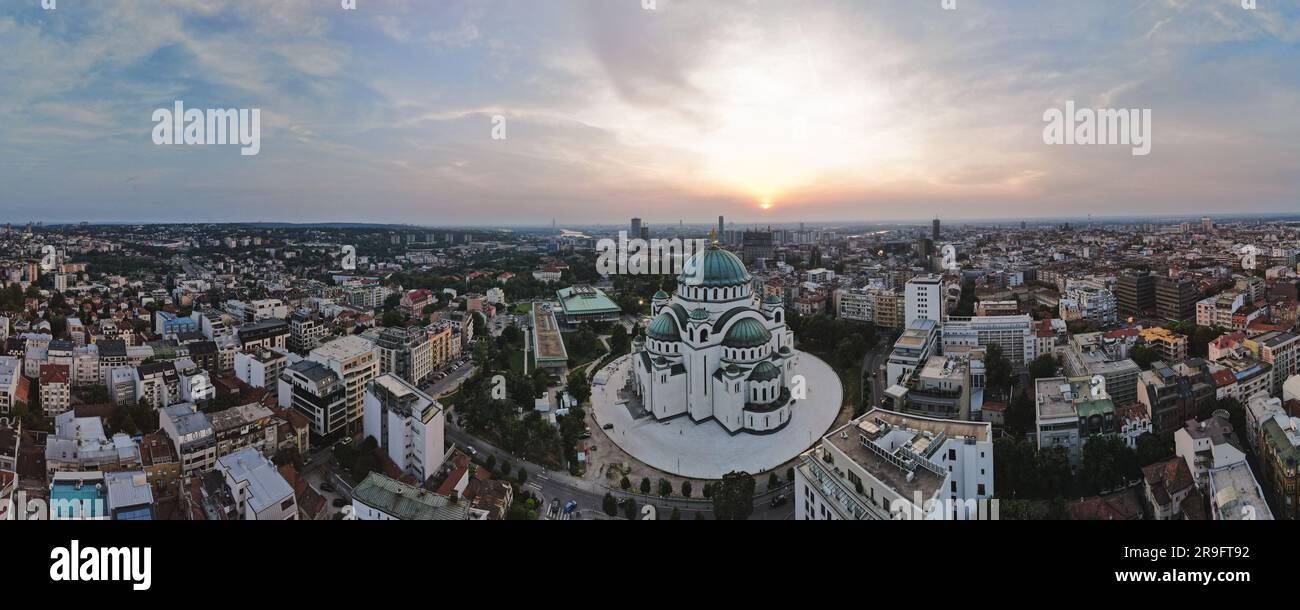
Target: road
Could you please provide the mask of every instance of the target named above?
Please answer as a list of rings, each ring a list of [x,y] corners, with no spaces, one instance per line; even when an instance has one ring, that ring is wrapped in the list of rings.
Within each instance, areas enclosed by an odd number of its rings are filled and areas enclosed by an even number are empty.
[[[876,346],[870,349],[863,358],[863,372],[872,371],[871,384],[872,394],[870,405],[881,405],[883,390],[888,388],[888,384],[883,383],[885,375],[880,371],[887,362],[894,342],[886,335],[880,338]]]
[[[523,489],[539,497],[544,508],[549,506],[552,500],[558,500],[562,506],[570,500],[576,501],[583,516],[603,517],[603,498],[607,492],[619,499],[626,497],[634,498],[639,505],[651,504],[655,506],[660,519],[667,519],[673,508],[678,508],[682,520],[694,519],[699,512],[706,518],[712,518],[710,502],[702,499],[690,500],[678,497],[659,498],[607,488],[597,482],[584,480],[564,472],[546,471],[541,466],[518,458],[501,449],[470,435],[458,427],[449,424],[446,428],[447,439],[462,447],[473,447],[481,459],[493,454],[498,464],[509,461],[516,470],[522,465],[529,473]],[[754,512],[750,520],[785,520],[793,517],[793,502],[774,508],[769,506],[773,491],[756,492]],[[777,489],[776,493],[794,496],[788,484]],[[766,480],[758,480],[759,489],[765,488]]]

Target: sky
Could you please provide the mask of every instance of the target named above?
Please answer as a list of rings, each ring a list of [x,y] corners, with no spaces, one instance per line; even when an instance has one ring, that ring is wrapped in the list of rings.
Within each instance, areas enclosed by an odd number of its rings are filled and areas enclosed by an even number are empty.
[[[1300,1],[1261,0],[1249,11],[1236,0],[955,0],[955,11],[938,0],[360,0],[348,11],[339,0],[58,0],[51,11],[38,0],[3,0],[0,14],[0,220],[15,222],[366,222],[440,225],[611,224],[642,216],[648,223],[712,222],[719,214],[743,223],[1189,214],[1297,211],[1300,203]],[[153,112],[180,100],[189,108],[260,109],[259,154],[242,156],[237,145],[155,145]],[[1050,145],[1044,142],[1045,113],[1071,102],[1081,108],[1150,110],[1151,153],[1136,157],[1128,145]]]

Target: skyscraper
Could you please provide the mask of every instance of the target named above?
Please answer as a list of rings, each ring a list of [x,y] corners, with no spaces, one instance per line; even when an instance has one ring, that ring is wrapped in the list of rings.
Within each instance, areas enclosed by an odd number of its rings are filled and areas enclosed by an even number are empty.
[[[721,214],[718,218],[718,226],[717,231],[718,239],[721,240],[725,230],[724,228],[725,224],[724,222],[724,218]]]
[[[939,218],[935,218],[932,223],[932,240],[936,243],[940,241],[940,235],[941,223]]]
[[[641,218],[632,218],[629,234],[629,238],[640,238],[642,234],[642,222]]]

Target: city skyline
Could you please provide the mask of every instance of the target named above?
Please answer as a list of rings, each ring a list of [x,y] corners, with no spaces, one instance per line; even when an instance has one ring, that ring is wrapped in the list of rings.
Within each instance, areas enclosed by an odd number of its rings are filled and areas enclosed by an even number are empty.
[[[330,2],[62,3],[53,11],[28,2],[0,7],[0,52],[29,60],[5,68],[0,117],[9,127],[0,163],[10,222],[356,222],[467,226],[544,226],[554,218],[615,225],[639,215],[650,223],[723,214],[740,224],[897,221],[901,218],[967,220],[1098,216],[1192,216],[1227,211],[1276,215],[1296,209],[1300,162],[1293,153],[1300,126],[1293,113],[1300,91],[1297,9],[1266,2],[1249,11],[1230,3],[1144,2],[1048,3],[1029,12],[1011,2],[863,6],[838,0],[794,5],[660,0],[648,11],[638,2],[442,2],[363,2],[352,12]],[[263,112],[261,152],[244,157],[232,146],[157,146],[150,139],[153,112],[179,100],[191,108],[257,108]],[[1043,142],[1044,112],[1075,102],[1081,107],[1150,109],[1153,117],[1151,154],[1133,157],[1126,146],[1048,146]]]

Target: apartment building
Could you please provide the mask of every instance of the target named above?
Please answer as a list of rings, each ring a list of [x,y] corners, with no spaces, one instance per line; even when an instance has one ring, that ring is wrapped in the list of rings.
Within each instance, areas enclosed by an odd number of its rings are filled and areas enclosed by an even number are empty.
[[[39,386],[40,405],[46,417],[54,417],[70,409],[71,394],[70,369],[67,365],[45,364],[40,367]]]
[[[1145,408],[1152,421],[1153,433],[1167,440],[1172,440],[1174,433],[1190,419],[1194,419],[1200,411],[1211,411],[1217,399],[1214,383],[1201,371],[1183,367],[1181,372],[1162,361],[1152,362],[1151,369],[1141,373],[1138,383],[1138,400]]]
[[[425,382],[432,373],[434,366],[432,343],[428,333],[421,327],[414,326],[407,328],[381,328],[373,342],[378,356],[380,374],[391,373],[417,386]]]
[[[444,460],[444,437],[445,415],[442,406],[414,385],[392,373],[386,373],[371,381],[366,391],[364,435],[377,439],[380,447],[404,473],[412,475],[419,481],[425,481],[438,471]]]
[[[1156,311],[1158,316],[1171,320],[1191,321],[1195,319],[1196,313],[1196,304],[1200,298],[1200,291],[1192,281],[1184,279],[1162,277],[1156,280],[1155,286]]]
[[[277,389],[280,377],[284,370],[288,365],[288,358],[284,351],[279,351],[258,347],[243,349],[235,354],[235,373],[237,378],[251,386],[257,388]]]
[[[1246,460],[1246,455],[1225,412],[1217,412],[1209,418],[1201,421],[1190,419],[1174,434],[1176,456],[1185,460],[1199,488],[1208,488],[1208,472],[1212,470],[1226,467]]]
[[[113,472],[138,469],[141,464],[139,448],[129,435],[122,433],[114,434],[111,438],[107,436],[101,419],[97,417],[76,417],[73,411],[65,411],[54,418],[54,433],[46,437],[45,454],[45,466],[48,479],[56,472]]]
[[[215,460],[216,469],[221,475],[233,505],[233,515],[240,520],[272,521],[297,520],[298,512],[294,490],[279,472],[273,463],[251,446]]]
[[[1014,316],[948,317],[942,326],[942,341],[945,351],[954,346],[977,347],[987,348],[996,344],[1015,367],[1024,367],[1036,357],[1037,337],[1031,315],[1018,315]]]
[[[896,342],[886,365],[886,386],[906,384],[914,371],[923,366],[932,354],[937,353],[939,333],[938,324],[931,320],[920,320],[906,329]]]
[[[803,455],[795,471],[795,518],[802,520],[977,519],[991,518],[987,504],[980,502],[994,496],[994,461],[990,423],[935,419],[874,409],[825,435],[816,447]]]
[[[310,360],[304,360],[288,366],[282,373],[278,385],[278,404],[303,415],[310,423],[311,434],[317,438],[328,440],[336,439],[346,431],[348,414],[347,389],[340,376],[327,366]]]
[[[909,326],[920,320],[929,320],[939,323],[944,322],[945,304],[943,280],[942,276],[931,274],[914,277],[905,284],[905,324]]]
[[[1102,333],[1074,334],[1065,348],[1058,351],[1067,376],[1090,378],[1099,375],[1104,378],[1107,392],[1118,409],[1137,402],[1137,382],[1142,369],[1127,356],[1129,345],[1122,334]]]
[[[1170,362],[1181,361],[1187,357],[1187,337],[1161,327],[1143,328],[1139,333],[1139,337],[1143,343],[1159,352],[1163,360]]]
[[[1037,446],[1040,451],[1059,447],[1065,449],[1073,469],[1081,465],[1083,445],[1091,438],[1116,435],[1119,431],[1120,423],[1116,413],[1115,403],[1105,389],[1092,384],[1093,377],[1057,378],[1039,378],[1035,383],[1035,413]]]
[[[209,418],[192,404],[182,403],[165,407],[159,410],[159,419],[160,427],[167,435],[180,461],[181,471],[187,475],[209,470],[214,466],[217,455],[215,431]]]
[[[11,414],[15,405],[20,402],[28,402],[28,381],[23,377],[22,364],[22,359],[9,356],[0,356],[0,416],[6,416]]]
[[[273,456],[277,448],[278,421],[270,409],[255,403],[237,406],[218,412],[214,412],[209,416],[216,441],[217,456],[225,456],[250,447],[268,457]]]
[[[364,408],[364,395],[368,385],[379,373],[379,359],[371,342],[363,338],[353,335],[334,340],[311,351],[307,359],[323,364],[335,373],[342,382],[346,390],[347,422],[345,428],[347,434],[354,435],[362,431],[362,423]]]
[[[290,335],[288,341],[288,348],[297,354],[304,354],[318,347],[328,333],[328,327],[313,315],[302,312],[296,312],[290,318]]]
[[[1278,505],[1277,517],[1285,519],[1300,519],[1300,418],[1293,417],[1279,410],[1260,423],[1258,460],[1264,482]]]
[[[1121,275],[1116,286],[1116,298],[1118,310],[1122,315],[1139,315],[1154,310],[1156,305],[1155,290],[1155,278],[1149,274],[1129,274]]]
[[[1268,391],[1274,395],[1280,395],[1287,380],[1300,372],[1300,359],[1297,354],[1300,349],[1300,335],[1288,332],[1270,331],[1244,340],[1244,345],[1256,358],[1272,365],[1272,386]]]

